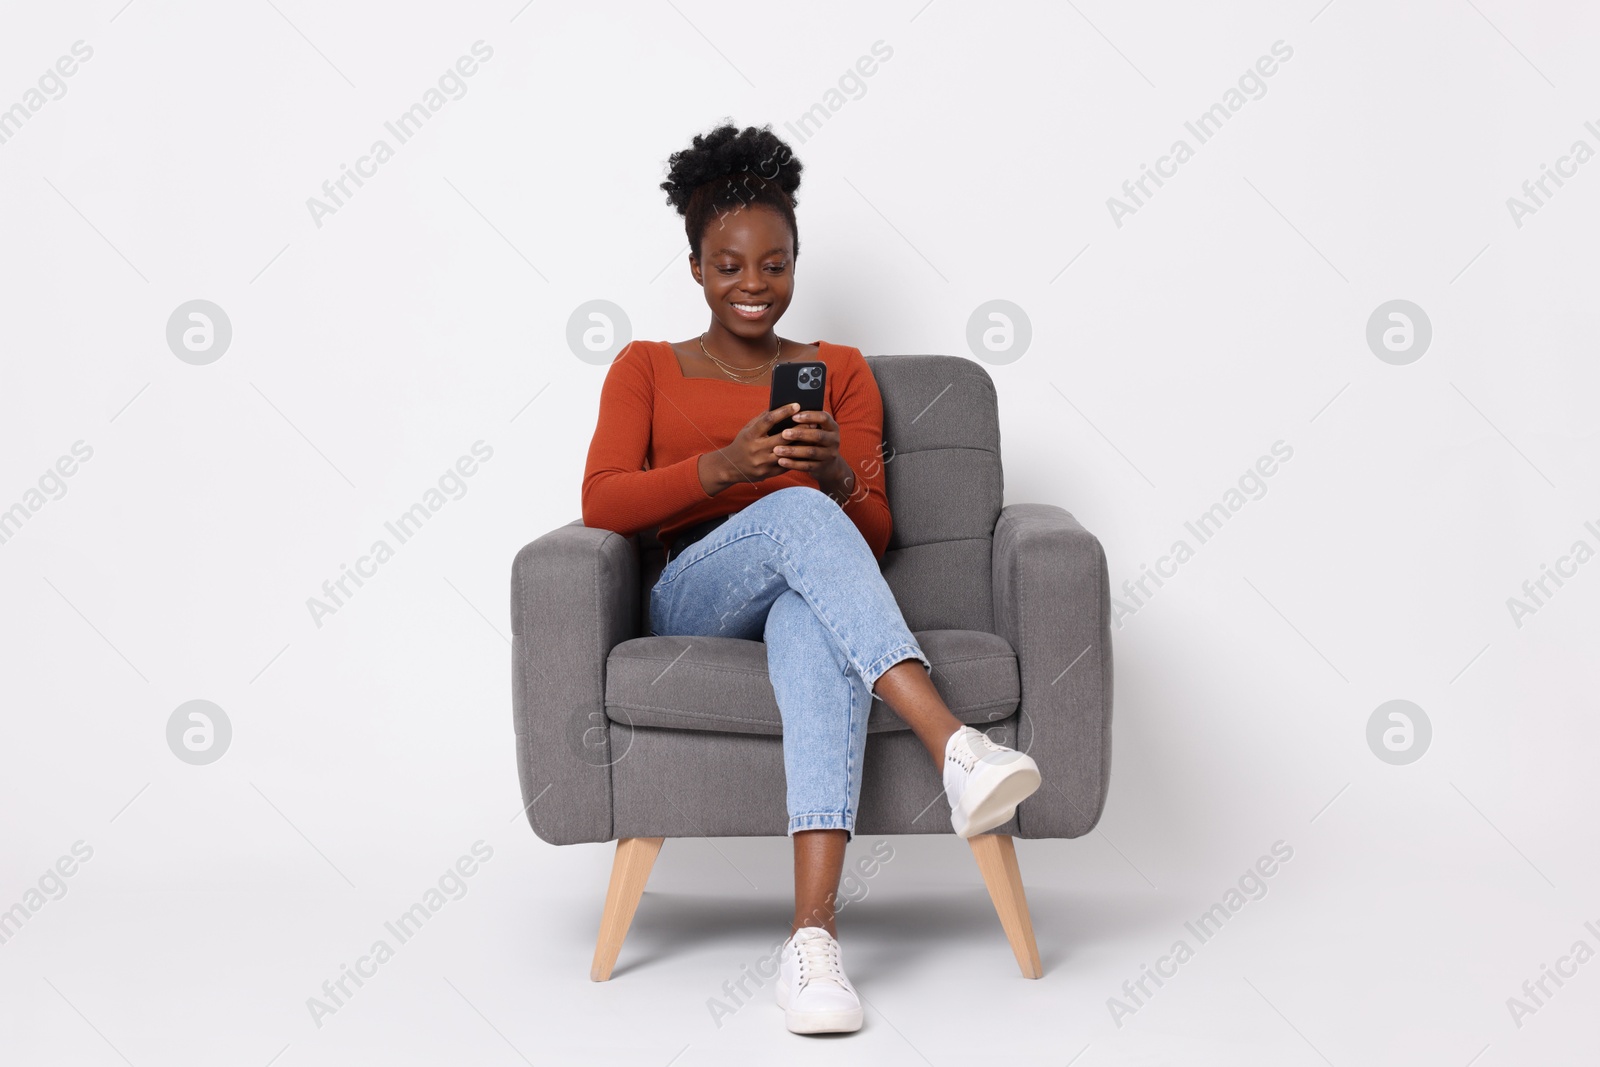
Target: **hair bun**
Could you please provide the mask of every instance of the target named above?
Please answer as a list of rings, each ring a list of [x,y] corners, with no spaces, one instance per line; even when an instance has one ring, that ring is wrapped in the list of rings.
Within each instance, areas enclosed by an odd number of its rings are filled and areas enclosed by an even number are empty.
[[[705,183],[747,171],[782,189],[793,206],[801,178],[802,165],[787,144],[771,130],[771,126],[738,128],[729,121],[707,133],[694,135],[691,147],[674,153],[668,158],[668,177],[660,186],[667,194],[667,201],[682,215],[686,215],[692,194]]]

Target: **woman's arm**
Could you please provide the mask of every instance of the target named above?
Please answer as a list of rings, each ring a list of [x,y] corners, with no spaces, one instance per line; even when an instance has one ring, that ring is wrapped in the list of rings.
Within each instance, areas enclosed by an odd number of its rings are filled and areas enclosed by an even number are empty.
[[[649,448],[656,390],[648,356],[642,345],[631,342],[610,366],[602,390],[596,427],[589,449],[582,486],[582,514],[584,526],[608,529],[627,536],[658,524],[725,487],[723,461],[719,452],[697,455],[658,469],[644,469]]]
[[[870,368],[860,351],[852,348],[853,357],[841,361],[839,379],[841,387],[834,395],[834,418],[839,427],[839,466],[832,472],[819,472],[816,476],[820,488],[840,501],[845,514],[856,524],[876,557],[883,558],[892,530],[892,521],[885,486],[881,396]]]

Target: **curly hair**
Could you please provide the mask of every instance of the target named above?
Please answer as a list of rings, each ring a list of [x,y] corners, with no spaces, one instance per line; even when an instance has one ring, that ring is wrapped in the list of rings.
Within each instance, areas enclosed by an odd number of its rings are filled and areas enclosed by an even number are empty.
[[[667,180],[661,183],[669,204],[684,216],[687,239],[697,261],[701,256],[703,234],[712,222],[741,207],[759,204],[781,213],[794,237],[794,253],[798,257],[799,241],[794,209],[803,166],[786,143],[771,131],[771,125],[740,130],[729,121],[705,134],[695,134],[691,147],[671,154],[667,163]]]

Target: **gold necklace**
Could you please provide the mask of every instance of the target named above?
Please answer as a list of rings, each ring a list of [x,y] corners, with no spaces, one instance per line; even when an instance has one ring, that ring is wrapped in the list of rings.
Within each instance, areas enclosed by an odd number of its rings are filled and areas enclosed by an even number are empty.
[[[775,355],[748,377],[741,375],[734,369],[710,353],[704,342],[704,331],[698,340],[704,354],[730,377],[745,384],[753,383],[765,374],[778,360],[781,355],[781,336],[778,340],[778,346]],[[748,368],[738,368],[737,370],[751,370]]]

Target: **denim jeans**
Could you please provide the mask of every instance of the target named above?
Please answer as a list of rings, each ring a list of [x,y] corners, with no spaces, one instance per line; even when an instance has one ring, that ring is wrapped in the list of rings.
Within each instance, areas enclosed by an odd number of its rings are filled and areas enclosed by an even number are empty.
[[[770,682],[781,714],[790,836],[798,830],[842,828],[853,838],[860,795],[867,720],[877,678],[895,664],[914,657],[931,673],[931,664],[911,634],[866,540],[834,500],[813,487],[793,486],[770,493],[730,516],[728,520],[669,560],[650,594],[650,628],[655,635],[714,636],[765,641]]]

